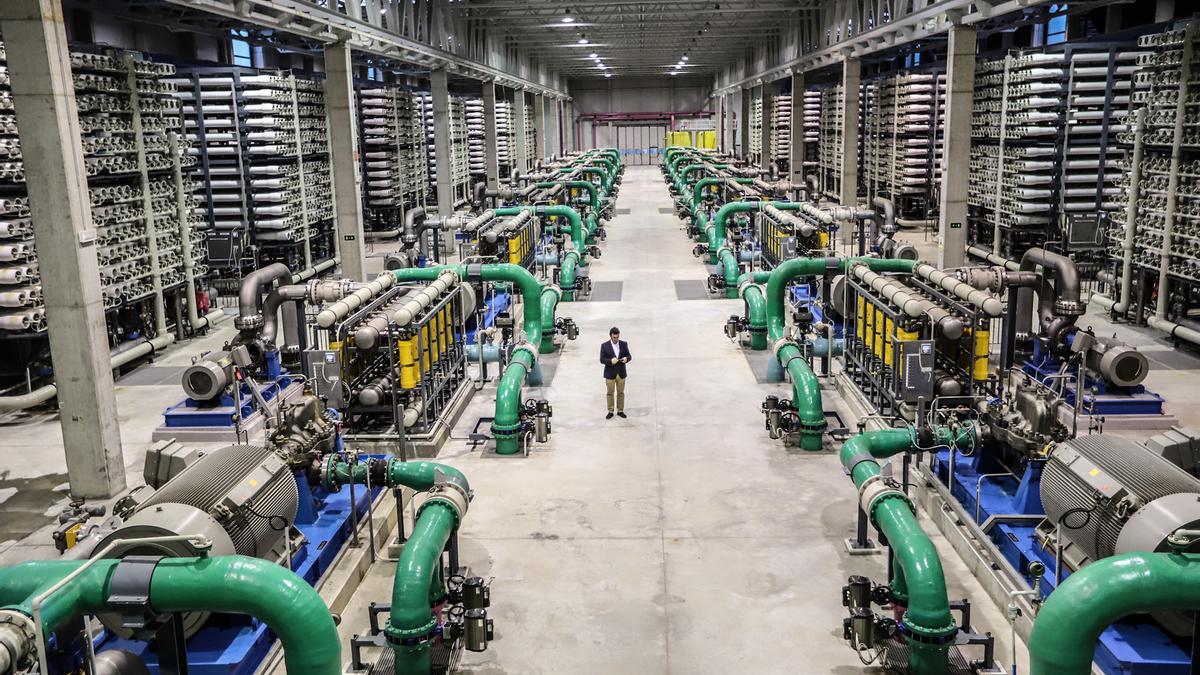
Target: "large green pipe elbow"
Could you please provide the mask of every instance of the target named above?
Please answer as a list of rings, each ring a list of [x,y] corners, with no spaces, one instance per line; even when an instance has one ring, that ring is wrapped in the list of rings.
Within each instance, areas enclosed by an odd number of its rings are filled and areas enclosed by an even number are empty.
[[[582,218],[577,210],[572,207],[564,205],[545,205],[536,207],[536,213],[540,215],[561,217],[566,218],[570,226],[571,237],[575,249],[582,254],[585,247],[585,236]],[[583,183],[590,186],[590,183]]]
[[[589,207],[594,211],[598,211],[600,207],[599,196],[599,191],[597,187],[589,181],[575,180],[567,181],[549,181],[536,183],[537,187],[547,188],[561,185],[567,189],[576,189],[587,190],[589,194]]]
[[[430,608],[437,601],[442,589],[435,589],[434,579],[440,572],[441,556],[458,524],[458,513],[448,503],[440,502],[425,503],[418,516],[413,531],[405,543],[395,570],[390,613],[385,634],[393,648],[395,658],[394,675],[429,675],[432,671],[430,648],[439,621]]]
[[[873,258],[831,258],[796,258],[784,262],[770,272],[766,289],[768,318],[768,332],[771,340],[778,340],[783,337],[785,330],[785,291],[788,284],[799,278],[824,274],[828,271],[844,273],[850,265],[862,263],[875,272],[913,272],[914,261]]]
[[[917,522],[911,502],[898,490],[882,490],[870,496],[863,486],[882,480],[877,460],[906,452],[916,452],[920,444],[912,429],[886,429],[859,434],[843,443],[840,456],[843,466],[848,470],[855,485],[869,502],[860,504],[871,520],[886,538],[895,555],[893,590],[898,604],[906,608],[903,618],[905,630],[919,639],[910,641],[909,671],[921,675],[943,675],[949,671],[946,656],[949,642],[957,632],[950,610],[943,571],[935,546]],[[938,426],[926,442],[931,445],[950,445],[965,447],[974,442],[973,430],[966,427],[955,430]]]
[[[739,201],[724,204],[717,212],[713,219],[712,226],[715,230],[715,239],[719,242],[725,242],[727,238],[727,220],[735,213],[760,211],[766,205],[770,205],[782,211],[793,211],[802,210],[805,204],[798,202],[789,202],[777,201],[773,202],[751,201]],[[752,179],[738,179],[738,182],[752,182]]]
[[[521,344],[515,349],[498,385],[494,418],[491,428],[493,435],[496,439],[496,450],[498,454],[516,454],[519,449],[519,436],[520,422],[519,415],[522,404],[521,388],[527,374],[532,368],[537,357],[534,348]]]
[[[716,255],[717,259],[717,263],[722,273],[726,292],[726,298],[736,298],[738,293],[737,286],[739,275],[739,268],[736,254],[732,249],[726,246],[722,246],[718,251]]]
[[[560,266],[559,275],[559,282],[562,292],[562,302],[574,302],[578,283],[578,269],[581,264],[581,257],[577,251],[572,250],[564,253]]]
[[[749,275],[743,274],[738,283],[739,292],[745,304],[745,310],[750,336],[750,346],[752,350],[758,351],[765,350],[767,346],[766,304],[762,287],[754,283]]]
[[[552,353],[555,347],[553,339],[555,331],[555,315],[556,307],[562,295],[562,291],[556,286],[550,285],[543,288],[541,298],[541,309],[542,335],[539,347],[540,353]]]
[[[330,612],[318,593],[306,582],[284,567],[261,559],[236,556],[189,558],[169,558],[159,561],[151,576],[149,600],[156,611],[164,613],[200,611],[249,615],[265,623],[282,642],[287,672],[335,675],[341,672],[341,651],[339,638]],[[111,578],[120,560],[94,561],[85,571],[47,599],[41,607],[42,622],[48,631],[53,631],[77,615],[110,612]],[[34,561],[0,570],[0,597],[4,598],[6,608],[31,616],[33,598],[84,565],[86,561]],[[28,591],[25,599],[8,603],[18,591]]]
[[[1138,552],[1111,557],[1093,562],[1071,575],[1051,594],[1038,612],[1029,643],[1031,675],[1086,675],[1092,672],[1092,659],[1100,634],[1115,621],[1133,614],[1170,610],[1200,610],[1200,554]]]
[[[537,345],[541,340],[541,284],[529,271],[519,265],[505,263],[501,264],[460,264],[393,270],[393,274],[399,283],[414,281],[429,281],[435,279],[442,273],[448,270],[457,274],[460,279],[468,279],[469,275],[476,274],[484,281],[500,281],[512,283],[520,289],[524,306],[524,318],[523,327],[528,341]],[[519,209],[525,207],[513,207]]]
[[[811,452],[821,451],[823,444],[823,437],[827,424],[825,419],[819,381],[796,344],[789,342],[780,345],[776,351],[776,357],[780,364],[785,366],[792,380],[792,405],[796,409],[801,427],[799,431],[801,449]]]

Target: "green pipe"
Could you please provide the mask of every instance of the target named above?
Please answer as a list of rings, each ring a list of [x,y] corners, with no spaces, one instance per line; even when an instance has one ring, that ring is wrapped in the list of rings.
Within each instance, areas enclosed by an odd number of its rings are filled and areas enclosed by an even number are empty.
[[[717,253],[718,265],[722,272],[725,284],[726,298],[736,298],[738,293],[737,288],[737,283],[739,276],[739,270],[737,257],[733,250],[727,246],[722,246]]]
[[[418,281],[430,281],[437,278],[443,272],[449,270],[454,272],[463,280],[468,279],[469,273],[477,273],[483,281],[494,281],[511,282],[521,290],[524,306],[524,318],[523,327],[528,341],[534,344],[539,344],[541,340],[541,308],[540,304],[541,284],[529,271],[518,265],[505,263],[503,264],[457,264],[395,270],[393,272],[397,282]]]
[[[441,556],[457,524],[457,513],[446,503],[427,504],[420,512],[410,536],[405,543],[396,567],[393,583],[391,608],[385,634],[393,646],[395,660],[394,675],[429,675],[432,671],[430,649],[438,621],[430,606],[438,599],[433,597],[436,577],[440,575]]]
[[[841,451],[841,460],[859,491],[864,511],[887,540],[895,558],[892,588],[897,604],[905,608],[902,619],[905,632],[919,639],[909,639],[909,672],[918,675],[944,675],[948,672],[947,651],[957,629],[950,611],[943,570],[934,544],[917,522],[913,505],[904,493],[896,489],[882,487],[880,467],[876,460],[925,447],[952,444],[965,447],[975,441],[971,429],[954,430],[937,426],[923,443],[913,429],[889,429],[861,433],[844,442]],[[863,489],[869,482],[873,487],[869,490]]]
[[[541,309],[542,335],[539,347],[540,353],[553,353],[555,345],[553,339],[555,332],[555,313],[556,307],[562,295],[562,291],[557,286],[549,285],[543,288],[541,296]]]
[[[164,613],[202,611],[249,615],[265,623],[282,642],[287,672],[332,675],[341,674],[341,645],[330,611],[314,588],[285,567],[256,558],[233,556],[162,559],[155,568],[150,581],[149,601],[156,611]],[[110,612],[111,578],[120,560],[95,561],[82,573],[46,600],[40,610],[46,631],[53,631],[75,616]],[[0,569],[0,593],[6,608],[32,617],[32,603],[34,598],[82,566],[88,561],[58,560],[29,562]],[[24,599],[13,600],[16,590],[28,591]]]
[[[589,193],[589,207],[594,211],[598,211],[600,207],[598,187],[589,181],[574,180],[568,181],[549,181],[536,183],[536,187],[545,188],[561,185],[566,189],[586,189]]]
[[[536,215],[567,218],[572,240],[577,250],[582,252],[585,247],[585,237],[582,218],[577,210],[567,205],[539,205],[531,206],[501,207],[493,210],[497,216],[515,216],[525,209]],[[558,184],[553,181],[548,183],[538,183],[538,186],[550,186]]]
[[[578,268],[581,266],[582,259],[578,251],[572,250],[564,253],[560,264],[559,275],[559,284],[562,291],[562,302],[574,302],[577,289]]]
[[[708,235],[710,242],[716,241],[718,246],[722,245],[727,239],[727,220],[735,213],[760,211],[767,203],[783,211],[794,211],[803,209],[803,204],[798,202],[789,202],[777,201],[773,202],[751,201],[738,201],[724,204],[716,213],[710,226],[714,231]],[[748,183],[752,179],[745,179]]]
[[[519,449],[519,433],[520,425],[519,414],[522,404],[521,390],[522,384],[537,358],[535,350],[527,345],[519,345],[512,353],[509,363],[500,380],[497,391],[495,414],[491,429],[496,441],[496,450],[498,454],[508,455],[517,453]]]
[[[807,451],[818,451],[822,448],[824,431],[827,425],[824,414],[819,380],[803,357],[799,347],[794,341],[784,341],[785,329],[784,297],[787,285],[797,278],[822,274],[828,271],[845,272],[849,264],[861,261],[874,271],[912,271],[913,261],[866,258],[796,258],[784,262],[769,273],[766,284],[767,323],[768,339],[774,344],[777,361],[788,371],[792,381],[793,390],[792,403],[798,413],[800,424],[800,446]]]
[[[739,279],[738,285],[740,293],[745,305],[745,311],[749,328],[751,349],[757,351],[765,350],[767,346],[767,338],[766,305],[763,287],[753,282],[752,275],[744,273]]]
[[[589,165],[579,167],[580,173],[584,175],[596,175],[600,177],[602,188],[606,196],[607,192],[611,190],[614,178],[614,172],[607,171],[607,165],[601,166]]]
[[[465,475],[458,469],[449,465],[425,461],[409,461],[393,458],[387,461],[381,478],[376,476],[376,488],[380,483],[389,488],[404,486],[420,491],[428,490],[437,484],[437,474],[441,474],[469,491],[469,487]],[[366,486],[369,472],[376,464],[369,462],[358,462],[351,464],[339,455],[329,455],[326,459],[326,465],[322,485],[328,492],[337,492],[345,485],[351,482]]]
[[[1129,615],[1169,610],[1200,610],[1200,554],[1176,552],[1136,552],[1102,559],[1091,563],[1069,576],[1047,599],[1038,612],[1029,643],[1030,675],[1085,675],[1092,672],[1092,659],[1099,636],[1110,624]]]
[[[693,208],[699,205],[702,195],[702,189],[710,185],[722,185],[730,178],[716,177],[709,177],[702,179],[696,183],[693,189],[693,199],[692,204]],[[732,180],[740,184],[748,184],[752,183],[753,179],[747,178],[733,178]]]

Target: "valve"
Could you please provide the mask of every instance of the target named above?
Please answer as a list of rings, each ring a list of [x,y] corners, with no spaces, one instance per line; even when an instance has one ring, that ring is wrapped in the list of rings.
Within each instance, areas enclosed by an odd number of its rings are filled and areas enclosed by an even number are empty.
[[[693,247],[692,252],[693,256],[698,258],[707,255],[709,250],[707,243],[701,243]]]
[[[748,322],[745,318],[735,315],[731,315],[725,325],[724,332],[729,339],[734,340],[738,338],[744,331],[748,329]]]
[[[571,318],[562,317],[557,319],[555,323],[555,329],[557,333],[565,336],[569,340],[575,340],[579,334],[578,324]]]
[[[106,506],[102,504],[86,504],[84,500],[77,500],[69,503],[58,515],[58,527],[50,534],[57,550],[62,553],[74,546],[88,520],[92,517],[100,517],[106,515]]]
[[[849,609],[849,616],[843,619],[843,636],[857,652],[872,648],[879,642],[893,638],[898,634],[899,626],[894,619],[876,614],[872,609],[872,605],[885,605],[892,602],[893,596],[890,588],[884,585],[874,585],[868,577],[856,575],[849,578],[846,586],[842,587],[842,604]]]
[[[577,295],[585,297],[590,296],[592,289],[592,280],[588,277],[584,276],[577,279]]]
[[[765,427],[772,439],[779,439],[785,434],[791,434],[799,431],[800,426],[798,413],[793,408],[791,400],[778,398],[777,396],[771,395],[764,400],[761,409],[765,417]]]
[[[806,305],[801,305],[794,310],[793,315],[794,323],[799,333],[808,333],[815,320],[810,308]]]
[[[547,442],[552,431],[551,418],[553,414],[551,403],[544,399],[531,399],[526,401],[520,416],[522,421],[522,430],[527,431],[532,431],[536,442],[541,443]]]
[[[719,274],[710,274],[707,278],[707,288],[710,294],[717,294],[727,288],[727,285],[723,276]]]
[[[585,248],[585,254],[590,257],[596,259],[601,258],[601,249],[596,245],[590,245]],[[603,230],[597,230],[597,236],[601,236],[603,239]]]

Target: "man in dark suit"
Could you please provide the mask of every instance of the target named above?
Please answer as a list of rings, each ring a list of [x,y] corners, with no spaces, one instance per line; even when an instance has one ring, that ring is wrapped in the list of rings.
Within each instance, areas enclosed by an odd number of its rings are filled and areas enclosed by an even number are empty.
[[[611,419],[614,413],[622,418],[627,417],[624,411],[624,390],[627,373],[626,364],[632,360],[628,345],[625,341],[620,340],[620,330],[614,326],[610,331],[610,340],[603,343],[600,349],[600,361],[604,366],[604,377],[606,381],[607,395],[607,411],[606,419]]]

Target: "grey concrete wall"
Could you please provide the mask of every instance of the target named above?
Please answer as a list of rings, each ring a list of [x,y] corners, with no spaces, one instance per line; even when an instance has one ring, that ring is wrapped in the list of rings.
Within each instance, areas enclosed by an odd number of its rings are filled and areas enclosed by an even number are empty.
[[[569,90],[575,100],[575,115],[592,113],[667,112],[691,112],[706,109],[712,86],[711,78],[692,78],[681,76],[664,76],[660,77],[595,79],[573,80],[569,82]]]

